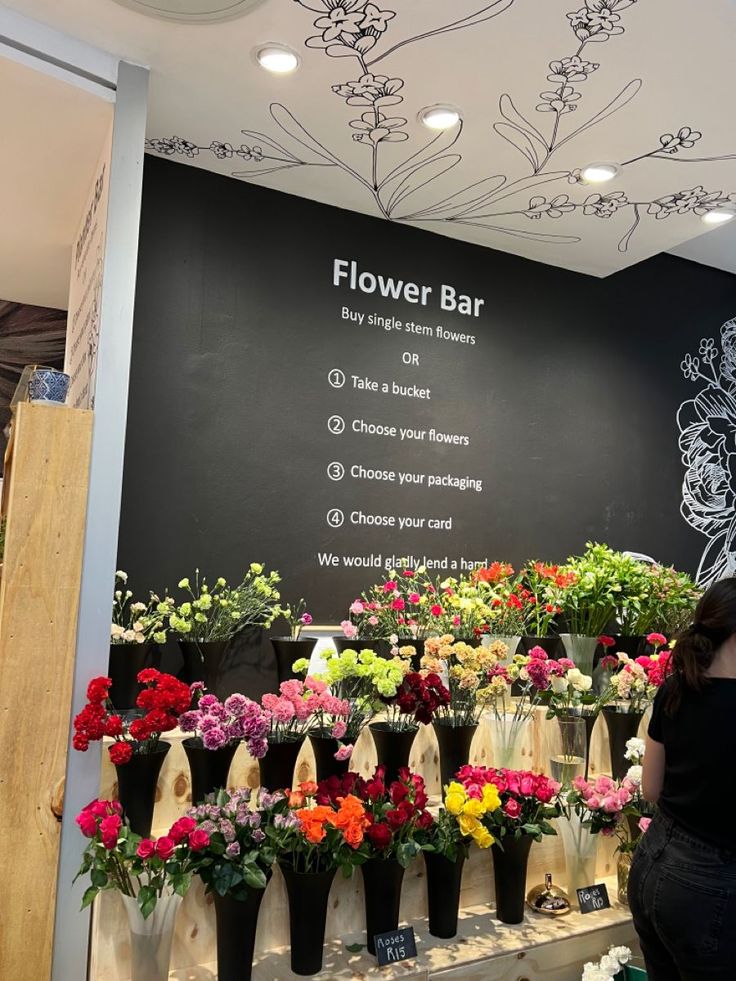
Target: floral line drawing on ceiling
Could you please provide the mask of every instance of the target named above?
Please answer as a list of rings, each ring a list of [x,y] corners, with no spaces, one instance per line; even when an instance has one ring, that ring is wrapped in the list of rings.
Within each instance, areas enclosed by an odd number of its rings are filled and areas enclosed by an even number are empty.
[[[414,197],[456,169],[464,160],[457,148],[463,132],[462,120],[451,130],[439,133],[391,168],[386,158],[391,146],[409,142],[408,119],[399,108],[405,103],[407,83],[401,75],[376,72],[375,66],[412,44],[484,25],[499,18],[517,0],[497,0],[463,17],[381,49],[399,14],[367,0],[290,0],[311,13],[314,32],[306,38],[305,45],[355,69],[346,80],[331,86],[332,93],[354,112],[346,125],[352,141],[365,147],[369,158],[363,168],[352,166],[310,132],[285,105],[273,103],[268,110],[280,132],[278,139],[256,130],[242,129],[246,142],[213,140],[206,147],[176,136],[146,140],[146,148],[165,156],[180,155],[191,158],[207,152],[219,160],[240,158],[247,166],[231,173],[233,177],[252,180],[277,172],[306,167],[336,167],[365,189],[380,216],[392,221],[472,227],[556,246],[581,242],[580,235],[560,234],[568,215],[604,220],[629,218],[616,248],[625,253],[645,217],[659,221],[686,214],[700,215],[736,201],[736,193],[697,185],[676,188],[649,200],[631,200],[622,189],[600,194],[585,184],[579,170],[552,170],[549,163],[562,147],[627,107],[643,86],[642,78],[632,79],[606,104],[574,129],[567,123],[583,106],[586,81],[602,67],[590,54],[626,31],[623,13],[638,0],[585,0],[584,6],[566,15],[574,41],[568,54],[549,61],[546,80],[533,111],[541,117],[538,124],[522,113],[507,92],[499,96],[499,117],[491,130],[518,152],[529,172],[520,176],[494,174],[463,186],[428,205],[416,206]],[[685,123],[652,139],[650,146],[621,164],[622,172],[644,160],[686,164],[736,159],[736,153],[693,157],[689,153],[704,135]],[[550,192],[544,185],[558,185]]]
[[[720,352],[714,338],[702,338],[697,354],[686,354],[680,366],[686,379],[703,384],[696,397],[682,403],[678,411],[679,445],[685,470],[682,491],[681,513],[687,523],[709,539],[698,566],[697,581],[706,586],[725,576],[736,574],[736,318],[723,323],[720,334],[721,345]]]

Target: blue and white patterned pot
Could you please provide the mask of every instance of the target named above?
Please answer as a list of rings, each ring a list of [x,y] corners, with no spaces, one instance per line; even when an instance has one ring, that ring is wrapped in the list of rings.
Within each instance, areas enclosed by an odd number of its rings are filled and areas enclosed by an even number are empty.
[[[28,385],[29,397],[32,402],[40,402],[61,405],[65,404],[70,381],[69,375],[51,368],[38,368],[31,374]]]

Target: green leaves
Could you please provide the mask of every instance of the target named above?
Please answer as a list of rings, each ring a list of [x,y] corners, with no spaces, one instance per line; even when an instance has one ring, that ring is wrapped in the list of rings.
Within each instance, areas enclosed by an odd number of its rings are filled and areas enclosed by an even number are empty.
[[[143,885],[140,889],[137,897],[137,901],[144,919],[146,919],[153,912],[158,898],[156,889],[148,885]]]
[[[98,887],[90,886],[84,893],[81,906],[82,910],[88,907],[93,902],[97,895],[99,891]]]

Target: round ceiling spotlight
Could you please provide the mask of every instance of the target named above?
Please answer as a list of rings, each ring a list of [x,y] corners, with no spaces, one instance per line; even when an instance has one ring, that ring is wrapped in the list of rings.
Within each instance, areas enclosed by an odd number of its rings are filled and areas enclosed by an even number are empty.
[[[732,208],[717,208],[707,212],[700,218],[706,225],[719,225],[732,220],[736,215],[736,209]]]
[[[585,182],[595,184],[604,183],[613,179],[620,173],[621,168],[613,163],[597,162],[586,165],[581,171],[581,176]]]
[[[114,0],[118,4],[143,14],[160,19],[192,24],[225,21],[243,16],[262,4],[265,0]]]
[[[437,131],[449,130],[458,124],[461,120],[461,115],[458,109],[448,105],[434,105],[421,110],[418,117],[421,123],[430,129]]]
[[[288,74],[292,72],[299,66],[300,60],[297,54],[287,46],[273,43],[265,45],[257,49],[255,53],[256,60],[262,68],[274,74]]]

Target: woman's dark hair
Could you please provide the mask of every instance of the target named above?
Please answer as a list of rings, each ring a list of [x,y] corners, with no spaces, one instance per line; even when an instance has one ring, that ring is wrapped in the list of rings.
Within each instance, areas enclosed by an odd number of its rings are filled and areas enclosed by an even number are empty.
[[[685,689],[701,691],[717,651],[736,631],[736,577],[723,579],[709,587],[700,600],[695,611],[693,623],[679,634],[673,650],[672,667],[672,676],[664,710],[670,715],[678,710]]]

